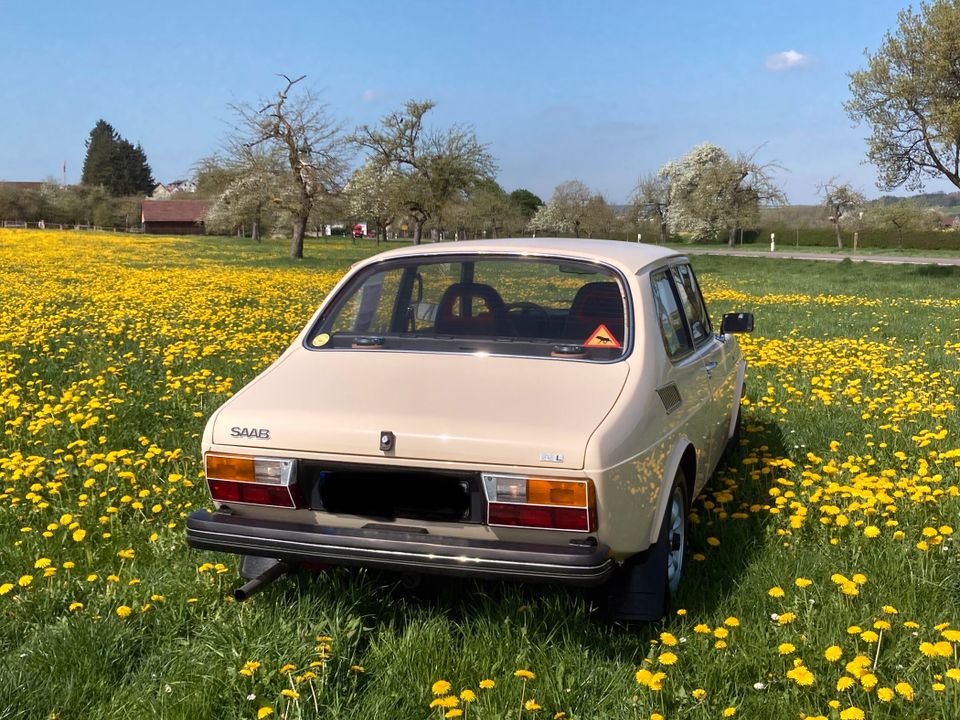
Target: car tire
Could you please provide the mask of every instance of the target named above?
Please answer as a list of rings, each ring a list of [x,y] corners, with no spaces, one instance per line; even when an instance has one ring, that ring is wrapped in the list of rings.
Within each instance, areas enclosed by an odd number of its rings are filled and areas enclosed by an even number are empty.
[[[611,620],[625,622],[654,622],[663,618],[677,592],[683,572],[688,533],[688,488],[683,470],[678,470],[670,490],[669,500],[661,526],[657,542],[647,550],[629,559],[618,568],[611,579],[603,588],[600,604],[605,616]]]

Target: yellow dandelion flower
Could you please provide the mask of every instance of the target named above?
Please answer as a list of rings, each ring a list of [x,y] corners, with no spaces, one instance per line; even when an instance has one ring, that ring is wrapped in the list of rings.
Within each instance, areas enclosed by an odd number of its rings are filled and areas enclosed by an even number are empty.
[[[840,712],[840,720],[865,720],[865,712],[856,706],[852,706],[845,709]]]
[[[780,598],[784,597],[785,593],[781,586],[774,586],[768,590],[768,596],[775,598]]]
[[[515,677],[521,678],[525,680],[530,680],[535,678],[535,674],[531,671],[524,669],[518,669],[513,673]]]
[[[906,682],[900,682],[895,685],[895,692],[907,701],[912,701],[914,697],[914,691],[911,685]]]
[[[446,695],[452,687],[448,681],[442,679],[433,683],[431,687],[431,691],[433,695],[437,696]]]
[[[115,612],[119,617],[124,618],[128,617],[132,613],[132,608],[126,605],[122,605],[116,608]]]
[[[794,584],[799,588],[804,588],[808,587],[812,585],[813,581],[809,579],[801,577],[795,578]]]
[[[960,682],[960,668],[949,668],[945,673],[946,677],[957,682]]]
[[[469,689],[463,689],[460,694],[460,699],[467,703],[471,703],[477,700],[477,696],[473,691]]]
[[[281,695],[293,699],[299,699],[300,695],[295,691],[286,687],[285,689],[281,690]]]
[[[875,632],[871,630],[868,630],[861,633],[860,637],[864,642],[871,643],[876,643],[879,639],[879,635]]]
[[[786,673],[787,677],[793,680],[797,685],[804,686],[809,686],[814,684],[815,680],[815,675],[805,666],[800,663]]]
[[[896,696],[893,690],[887,687],[881,687],[877,689],[877,697],[879,701],[884,702],[890,702]]]
[[[76,601],[73,602],[72,601],[68,607],[69,612],[73,612],[84,608],[83,603]]]
[[[5,595],[11,591],[14,587],[14,584],[8,582],[6,583],[0,584],[0,596]]]
[[[33,575],[25,574],[18,579],[18,585],[22,587],[29,587],[33,580]]]
[[[484,679],[480,681],[479,686],[482,689],[491,689],[495,687],[495,682],[491,679]]]
[[[790,643],[781,643],[778,647],[778,653],[781,655],[788,655],[794,653],[796,649],[794,645]]]
[[[350,665],[350,671],[359,674],[365,673],[365,667],[361,665]]]
[[[713,631],[713,635],[717,638],[721,639],[725,639],[729,636],[729,632],[726,628],[718,627]]]
[[[792,623],[796,618],[795,613],[791,612],[786,612],[779,615],[777,619],[777,623],[782,626],[788,624]]]
[[[448,710],[444,715],[445,718],[454,718],[459,717],[463,715],[463,710],[458,708],[453,708]]]
[[[73,541],[78,543],[84,540],[86,536],[86,530],[81,528],[73,531],[72,536]]]
[[[722,717],[727,718],[734,717],[738,711],[736,707],[731,706],[726,708],[722,712]]]
[[[662,672],[657,672],[652,675],[648,687],[653,691],[660,691],[663,687],[664,682],[667,678],[666,674]]]
[[[696,625],[693,629],[694,632],[698,634],[711,634],[711,628],[705,624],[701,623]]]
[[[258,720],[261,720],[269,715],[273,714],[273,709],[269,706],[261,706],[257,712],[257,716]]]
[[[530,712],[533,712],[541,709],[541,706],[534,700],[529,698],[524,704],[524,709]]]
[[[824,655],[825,659],[831,662],[836,662],[842,657],[843,653],[842,649],[836,645],[831,645],[825,650]]]
[[[738,618],[734,616],[731,616],[726,618],[723,622],[723,624],[729,627],[736,627],[740,626],[740,622]]]
[[[660,664],[669,666],[675,664],[678,658],[676,654],[668,651],[663,653],[659,655],[658,660]]]
[[[842,692],[847,690],[854,686],[855,680],[848,676],[841,676],[836,683],[836,690]]]
[[[672,634],[668,632],[662,632],[660,635],[660,641],[663,645],[668,646],[673,646],[677,645],[678,641],[676,637]]]
[[[707,694],[705,689],[701,688],[695,688],[691,693],[692,697],[698,701],[703,699]]]
[[[43,557],[36,560],[34,564],[34,569],[41,569],[46,568],[50,566],[52,561],[48,558]]]

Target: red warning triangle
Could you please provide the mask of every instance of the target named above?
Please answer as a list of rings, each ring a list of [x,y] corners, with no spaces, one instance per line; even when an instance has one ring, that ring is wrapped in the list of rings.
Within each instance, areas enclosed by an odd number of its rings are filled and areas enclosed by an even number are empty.
[[[583,343],[583,347],[591,348],[594,347],[621,348],[620,344],[615,337],[604,324],[600,324],[587,340]]]

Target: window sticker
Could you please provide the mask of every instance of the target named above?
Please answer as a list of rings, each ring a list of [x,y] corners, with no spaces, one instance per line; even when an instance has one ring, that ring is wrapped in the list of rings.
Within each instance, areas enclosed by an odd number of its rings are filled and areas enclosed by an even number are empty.
[[[583,344],[583,347],[595,347],[620,348],[621,346],[615,337],[604,324],[600,324],[597,328]]]

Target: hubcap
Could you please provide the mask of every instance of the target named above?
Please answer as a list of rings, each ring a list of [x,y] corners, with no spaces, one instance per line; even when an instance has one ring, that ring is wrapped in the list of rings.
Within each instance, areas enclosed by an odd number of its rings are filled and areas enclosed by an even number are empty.
[[[670,592],[674,593],[678,588],[682,571],[685,542],[685,531],[683,493],[681,488],[677,487],[674,491],[671,500],[668,533],[667,580]]]

